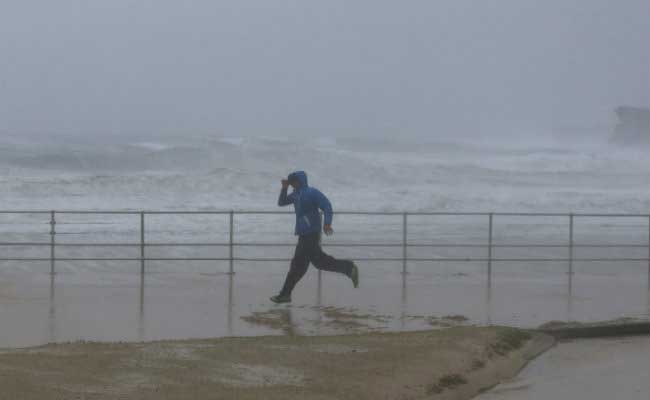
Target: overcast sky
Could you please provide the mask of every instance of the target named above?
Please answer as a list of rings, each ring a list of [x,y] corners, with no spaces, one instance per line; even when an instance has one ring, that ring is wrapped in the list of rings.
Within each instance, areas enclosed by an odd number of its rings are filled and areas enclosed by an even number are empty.
[[[196,132],[229,135],[411,135],[492,134],[520,129],[546,131],[554,127],[607,125],[612,119],[611,109],[620,104],[645,105],[650,103],[650,0],[391,0],[256,0],[76,0],[0,0],[0,132],[13,134],[26,132],[92,134]]]

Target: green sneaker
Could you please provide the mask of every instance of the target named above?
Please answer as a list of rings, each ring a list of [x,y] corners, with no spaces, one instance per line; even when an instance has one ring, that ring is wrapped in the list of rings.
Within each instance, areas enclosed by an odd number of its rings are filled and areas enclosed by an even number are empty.
[[[290,303],[291,301],[291,296],[277,295],[276,296],[269,297],[271,301],[277,304]]]
[[[354,287],[354,288],[358,288],[359,284],[359,271],[357,266],[353,261],[352,269],[350,275],[350,277],[353,283]]]

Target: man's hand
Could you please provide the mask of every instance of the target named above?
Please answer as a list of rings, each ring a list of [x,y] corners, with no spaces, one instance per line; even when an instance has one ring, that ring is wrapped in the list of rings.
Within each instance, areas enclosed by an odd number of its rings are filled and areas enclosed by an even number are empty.
[[[285,179],[282,179],[281,183],[282,185],[282,189],[288,189],[289,183],[289,181]]]
[[[332,235],[334,233],[333,229],[331,225],[324,225],[323,229],[324,233],[328,236]]]

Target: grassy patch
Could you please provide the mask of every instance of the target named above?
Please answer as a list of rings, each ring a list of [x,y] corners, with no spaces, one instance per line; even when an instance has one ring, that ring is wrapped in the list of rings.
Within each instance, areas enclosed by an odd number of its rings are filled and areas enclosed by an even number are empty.
[[[468,321],[468,319],[466,316],[460,315],[450,315],[442,317],[443,320],[454,321],[454,322],[463,323]]]
[[[285,332],[285,334],[292,335],[293,333],[293,327],[289,310],[287,309],[272,309],[274,310],[252,312],[250,316],[243,316],[239,318],[244,321],[250,324],[265,327],[272,329],[281,330]]]
[[[386,324],[392,317],[373,314],[365,314],[359,313],[355,308],[346,308],[340,307],[328,306],[326,307],[313,307],[313,309],[322,313],[326,320],[318,323],[328,327],[349,332],[358,332],[362,331],[369,332],[380,328],[375,324]]]
[[[380,323],[386,323],[392,317],[388,316],[369,314],[362,314],[358,313],[356,309],[350,308],[346,308],[329,306],[327,307],[314,308],[323,312],[323,315],[327,318],[334,320],[348,319],[370,321]]]
[[[485,362],[479,359],[476,359],[472,361],[471,370],[474,371],[481,369],[485,367]]]
[[[427,394],[430,395],[435,394],[439,394],[446,390],[455,388],[462,385],[467,384],[467,380],[463,376],[459,374],[451,374],[443,376],[439,379],[437,383],[427,386]]]
[[[423,320],[427,322],[430,326],[438,328],[448,328],[465,325],[468,323],[469,319],[462,315],[449,315],[440,317],[434,316],[410,315],[406,317],[413,320]]]
[[[519,349],[531,338],[531,334],[529,332],[512,328],[503,328],[497,332],[497,340],[495,343],[491,344],[489,348],[493,354],[496,354],[500,356],[504,356],[515,350]]]

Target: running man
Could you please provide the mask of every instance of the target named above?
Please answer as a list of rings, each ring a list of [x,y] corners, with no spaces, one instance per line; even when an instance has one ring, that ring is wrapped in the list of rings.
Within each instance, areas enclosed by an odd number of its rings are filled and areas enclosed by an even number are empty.
[[[319,270],[331,271],[344,274],[352,280],[355,288],[359,286],[359,277],[358,268],[352,260],[338,260],[322,251],[320,243],[321,239],[321,218],[319,210],[324,212],[324,224],[322,230],[327,235],[333,235],[332,223],[333,213],[331,204],[325,195],[315,188],[308,186],[307,174],[301,170],[290,174],[286,180],[282,180],[282,188],[278,202],[280,207],[293,204],[296,216],[295,234],[299,237],[293,258],[283,287],[279,294],[269,299],[276,303],[291,303],[291,294],[295,286],[307,271],[310,262]],[[293,189],[292,194],[287,194],[289,184]]]

